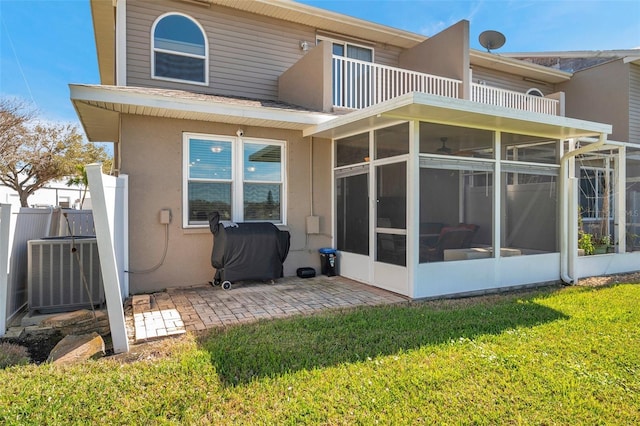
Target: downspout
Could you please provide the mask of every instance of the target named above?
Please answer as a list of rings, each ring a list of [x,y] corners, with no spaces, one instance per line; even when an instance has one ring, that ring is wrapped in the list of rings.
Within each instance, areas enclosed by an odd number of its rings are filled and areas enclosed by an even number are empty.
[[[576,178],[567,176],[567,172],[569,160],[579,155],[601,149],[607,143],[606,134],[601,134],[597,142],[568,152],[563,155],[560,161],[560,178],[559,183],[561,200],[560,225],[560,236],[561,234],[560,247],[561,280],[568,284],[577,284],[576,272],[577,254],[577,213],[572,215],[573,222],[569,222],[569,210],[575,210],[577,194],[576,182]],[[571,187],[565,189],[565,185],[571,180]],[[569,197],[572,201],[570,207],[569,203]]]

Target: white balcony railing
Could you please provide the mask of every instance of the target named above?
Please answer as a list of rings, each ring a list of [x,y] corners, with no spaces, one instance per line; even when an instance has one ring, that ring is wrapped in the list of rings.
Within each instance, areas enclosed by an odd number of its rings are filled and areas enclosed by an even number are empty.
[[[458,98],[461,81],[388,66],[333,55],[333,107],[360,109],[412,92],[418,92],[449,97]]]
[[[559,115],[559,110],[560,104],[559,100],[536,96],[488,86],[482,84],[472,83],[471,88],[471,100],[475,102],[526,111],[552,115]]]
[[[417,92],[454,98],[459,98],[462,82],[459,80],[412,71],[333,55],[333,106],[339,108],[361,109],[412,92]],[[560,103],[558,99],[528,95],[523,93],[472,83],[471,88],[471,100],[475,102],[526,111],[552,115],[560,115]]]

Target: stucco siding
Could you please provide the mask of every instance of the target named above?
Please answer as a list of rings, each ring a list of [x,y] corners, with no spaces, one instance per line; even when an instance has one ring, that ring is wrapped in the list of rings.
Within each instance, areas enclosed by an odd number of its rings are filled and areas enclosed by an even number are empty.
[[[610,124],[612,125],[612,133],[608,139],[620,141],[629,141],[629,72],[628,65],[621,60],[617,60],[590,68],[582,71],[576,72],[571,80],[560,85],[559,90],[566,92],[566,116],[586,120]]]
[[[278,92],[278,77],[306,53],[300,49],[300,41],[316,42],[316,28],[254,15],[220,6],[203,7],[183,2],[136,0],[127,3],[127,85],[133,86],[171,88],[205,93],[262,99],[277,100]],[[209,45],[209,86],[151,79],[151,28],[158,17],[167,12],[179,12],[192,17],[204,28]],[[397,66],[400,49],[392,46],[375,46],[375,61],[387,65]]]
[[[190,132],[234,136],[239,126],[184,120],[174,120],[126,115],[122,116],[122,172],[129,176],[129,234],[130,271],[148,270],[161,260],[165,239],[164,226],[159,223],[159,212],[163,209],[171,209],[173,216],[169,229],[167,257],[161,267],[152,273],[130,274],[130,285],[132,294],[154,291],[166,288],[201,284],[212,280],[214,271],[209,261],[214,240],[208,228],[186,229],[182,226],[183,132]],[[295,275],[296,268],[303,266],[319,267],[318,248],[331,244],[330,201],[331,188],[330,173],[330,141],[317,139],[313,141],[313,159],[311,155],[312,138],[303,138],[301,132],[243,126],[245,137],[286,140],[287,182],[287,226],[291,234],[291,250],[285,265],[285,276]],[[320,216],[321,230],[319,235],[306,235],[306,217],[311,214],[311,197],[313,193],[315,214]],[[313,169],[313,188],[311,182]]]
[[[640,144],[640,65],[633,64],[629,64],[629,78],[630,76],[629,85],[629,142]]]

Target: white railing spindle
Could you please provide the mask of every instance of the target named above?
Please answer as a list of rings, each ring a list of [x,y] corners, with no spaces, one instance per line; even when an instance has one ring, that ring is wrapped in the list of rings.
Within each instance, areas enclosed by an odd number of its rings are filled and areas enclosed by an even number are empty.
[[[333,55],[333,94],[334,106],[340,108],[361,109],[415,91],[433,95],[455,98],[459,98],[459,93],[462,82],[458,80],[353,59]],[[533,96],[503,89],[472,83],[471,88],[471,100],[480,103],[551,115],[559,115],[559,100]]]
[[[367,107],[371,105],[385,101],[412,91],[418,91],[441,96],[458,97],[460,81],[397,68],[333,55],[333,70],[334,75],[333,92],[334,106],[337,107],[358,109]]]
[[[551,115],[559,115],[559,100],[534,96],[479,84],[473,83],[471,100],[475,102],[506,107],[521,110]]]

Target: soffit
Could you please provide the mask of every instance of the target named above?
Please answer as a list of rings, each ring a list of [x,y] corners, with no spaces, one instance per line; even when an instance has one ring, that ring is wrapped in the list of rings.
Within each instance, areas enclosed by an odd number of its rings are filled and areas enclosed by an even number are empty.
[[[482,104],[465,100],[449,98],[418,93],[410,93],[389,101],[336,118],[330,121],[309,127],[303,132],[303,136],[314,136],[326,138],[338,138],[362,132],[377,127],[382,127],[396,123],[400,120],[421,120],[449,125],[531,135],[556,139],[596,136],[610,134],[612,130],[611,125],[557,116],[519,111],[508,108]]]
[[[252,126],[298,130],[335,118],[333,115],[310,111],[277,102],[231,98],[173,90],[117,86],[83,85],[70,85],[71,98],[88,139],[93,142],[119,142],[119,114],[127,114],[176,119],[194,120]]]
[[[112,1],[106,0],[91,0],[91,8],[99,71],[102,84],[115,84],[115,9]]]
[[[524,61],[507,57],[492,53],[477,51],[479,50],[470,50],[470,60],[471,64],[508,73],[522,76],[530,79],[553,84],[565,82],[571,79],[572,73],[555,69]]]

